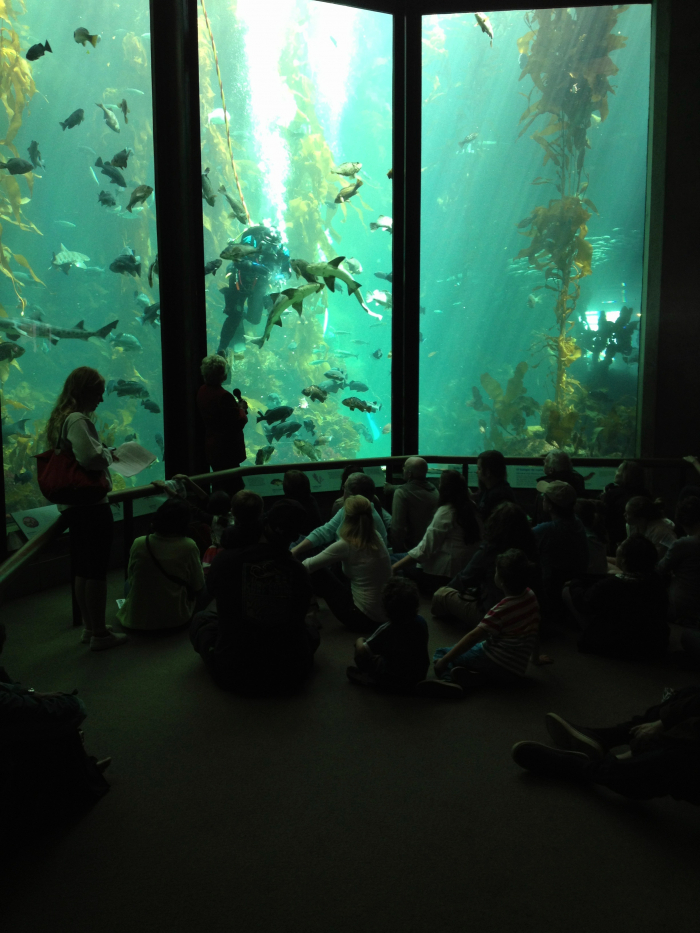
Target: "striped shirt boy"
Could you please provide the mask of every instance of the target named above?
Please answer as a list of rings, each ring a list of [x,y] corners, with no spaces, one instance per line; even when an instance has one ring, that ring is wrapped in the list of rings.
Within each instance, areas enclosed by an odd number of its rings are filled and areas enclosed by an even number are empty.
[[[488,612],[477,627],[483,631],[484,637],[481,647],[488,657],[511,672],[520,676],[525,675],[530,657],[537,644],[540,614],[538,601],[531,589],[527,588],[518,596],[506,596]]]

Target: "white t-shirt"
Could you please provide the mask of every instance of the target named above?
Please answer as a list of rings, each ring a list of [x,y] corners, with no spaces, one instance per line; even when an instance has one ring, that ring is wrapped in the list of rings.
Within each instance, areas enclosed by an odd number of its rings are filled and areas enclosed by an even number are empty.
[[[336,541],[319,554],[306,559],[302,563],[310,573],[341,561],[343,572],[350,580],[354,605],[374,622],[383,623],[387,621],[382,605],[381,594],[384,585],[391,578],[391,561],[388,551],[381,538],[376,535],[377,549],[367,548],[356,548],[343,539]]]
[[[441,576],[446,576],[452,578],[466,566],[478,547],[478,542],[465,545],[462,527],[457,523],[455,510],[452,505],[446,504],[437,509],[423,538],[417,546],[408,551],[409,556],[420,562],[425,573]]]

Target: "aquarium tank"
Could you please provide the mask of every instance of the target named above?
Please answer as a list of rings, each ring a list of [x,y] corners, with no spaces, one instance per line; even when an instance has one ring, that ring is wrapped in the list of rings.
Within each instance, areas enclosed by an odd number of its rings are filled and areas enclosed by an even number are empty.
[[[0,366],[3,457],[7,512],[19,511],[47,504],[37,488],[34,456],[47,448],[43,430],[68,373],[80,365],[98,369],[108,383],[103,402],[96,410],[96,425],[102,441],[113,447],[133,438],[158,457],[143,473],[129,479],[113,474],[115,490],[163,479],[163,438],[158,278],[152,267],[157,255],[153,160],[149,6],[147,0],[132,0],[126,5],[83,0],[67,20],[66,5],[55,0],[5,0],[0,5],[0,239]]]
[[[422,118],[420,448],[433,453],[471,455],[493,447],[511,456],[538,457],[555,447],[577,456],[622,458],[635,455],[649,108],[651,5],[637,4],[424,16],[422,35]]]
[[[208,0],[199,3],[199,33],[203,208],[208,350],[226,355],[232,367],[231,387],[239,388],[251,411],[245,433],[248,463],[292,463],[387,455],[391,446],[392,190],[392,16],[313,0]],[[250,415],[284,407],[295,409],[290,417],[268,423]]]

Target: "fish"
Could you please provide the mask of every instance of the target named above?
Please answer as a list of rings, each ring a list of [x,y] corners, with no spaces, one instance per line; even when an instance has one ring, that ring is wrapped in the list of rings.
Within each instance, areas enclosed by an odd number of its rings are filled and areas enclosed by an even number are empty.
[[[351,333],[343,330],[336,330],[335,333],[336,336],[349,336],[350,334]]]
[[[516,225],[517,229],[523,229],[531,225],[536,215],[534,213],[522,220]]]
[[[64,220],[57,220],[53,222],[57,225],[60,225],[69,228],[75,229],[77,225],[71,222]]]
[[[301,316],[303,309],[303,303],[304,299],[323,290],[323,285],[310,283],[298,287],[287,289],[279,293],[274,293],[269,296],[273,301],[273,306],[269,313],[264,332],[262,337],[250,340],[250,342],[261,348],[265,341],[269,340],[273,325],[281,326],[281,317],[283,312],[291,306]]]
[[[301,454],[313,461],[318,461],[320,458],[313,445],[309,444],[306,440],[296,439],[293,442],[294,448]]]
[[[352,257],[343,259],[343,264],[349,273],[353,275],[360,274],[363,270],[361,263],[356,259]]]
[[[338,369],[332,369],[324,373],[325,376],[332,381],[340,383],[340,382],[345,383],[346,374]]]
[[[330,443],[332,439],[332,435],[328,436],[320,436],[315,439],[313,446],[316,447],[325,446]]]
[[[296,342],[292,341],[287,347],[286,349],[290,351],[294,351],[298,348],[298,344]]]
[[[40,42],[31,46],[26,53],[25,57],[29,61],[36,61],[47,52],[53,53],[48,40],[43,44]]]
[[[95,331],[87,331],[82,320],[72,328],[59,327],[30,318],[13,319],[7,318],[0,318],[0,331],[7,333],[11,340],[16,340],[21,336],[47,338],[54,346],[60,339],[78,339],[87,340],[93,337],[97,338],[106,339],[108,334],[118,325],[118,319]]]
[[[102,158],[98,157],[95,163],[96,166],[101,168],[101,173],[109,178],[111,183],[116,184],[121,187],[126,188],[127,184],[121,172],[109,162],[103,162]]]
[[[361,382],[353,380],[353,381],[349,382],[347,386],[350,390],[355,391],[363,392],[368,390],[368,386]]]
[[[205,264],[204,271],[205,276],[210,274],[215,276],[217,271],[222,264],[222,260],[219,258],[210,261]]]
[[[147,410],[155,414],[161,413],[161,409],[152,399],[146,399],[141,401],[141,405]]]
[[[144,309],[141,319],[142,326],[148,323],[153,327],[160,324],[160,302],[158,301]]]
[[[267,398],[269,403],[271,407],[278,407],[282,405],[282,400],[279,394],[273,392],[268,394]]]
[[[136,441],[137,439],[137,434],[134,432],[124,437],[124,443]]]
[[[229,195],[224,184],[223,183],[219,186],[218,191],[223,194],[228,203],[232,209],[232,214],[230,215],[236,218],[240,223],[244,224],[248,223],[248,217],[246,209],[242,203],[238,200]]]
[[[230,242],[220,254],[220,259],[238,262],[250,255],[259,251],[259,247],[251,246],[253,245],[243,243],[237,244]]]
[[[318,280],[316,276],[309,273],[308,270],[309,262],[302,259],[292,259],[290,262],[290,266],[293,272],[295,272],[298,278],[304,278],[309,283],[317,284]]]
[[[381,349],[378,349],[373,353],[370,355],[377,360],[382,358],[383,354],[382,350]]]
[[[387,172],[387,178],[389,179],[393,179],[393,168],[390,168]]]
[[[391,272],[386,273],[382,272],[374,272],[375,277],[388,281],[391,284],[393,280],[393,273]]]
[[[61,125],[64,132],[67,128],[69,129],[79,125],[84,119],[84,111],[82,108],[75,111],[64,121],[59,121],[59,125]]]
[[[108,341],[113,347],[117,347],[127,351],[141,351],[143,348],[140,342],[135,336],[125,333],[115,333],[110,335]]]
[[[359,359],[358,354],[349,351],[337,350],[334,352],[336,356],[343,358],[348,358],[353,357]]]
[[[16,157],[12,157],[5,162],[0,161],[0,168],[7,169],[11,175],[25,174],[32,171],[35,166],[34,166],[32,162]]]
[[[310,362],[309,365],[314,366],[328,364],[328,360],[324,359],[319,359],[321,360],[315,360]]]
[[[144,203],[147,199],[152,194],[154,189],[148,185],[140,185],[133,189],[130,198],[129,203],[125,209],[130,213],[131,213],[134,206],[140,203]]]
[[[479,132],[473,132],[457,143],[461,148],[469,144],[475,140],[479,136]]]
[[[116,200],[113,194],[109,192],[101,190],[98,196],[98,202],[103,205],[107,207],[114,207],[116,204]]]
[[[307,264],[306,269],[307,275],[323,277],[324,282],[332,293],[335,289],[335,279],[339,279],[346,284],[349,294],[353,294],[362,286],[357,282],[344,270],[340,266],[345,257],[336,257],[328,262],[320,262]]]
[[[257,450],[255,462],[256,465],[263,465],[269,461],[275,450],[274,446],[268,445]]]
[[[202,193],[203,200],[206,200],[209,205],[213,207],[215,205],[216,195],[211,184],[209,177],[210,168],[208,166],[201,175]]]
[[[5,342],[0,344],[0,361],[4,361],[16,359],[22,356],[25,352],[25,348],[14,343],[9,343]],[[8,400],[4,400],[5,404]]]
[[[372,231],[379,229],[383,230],[389,233],[393,233],[393,219],[385,215],[379,215],[376,222],[370,222],[369,226]]]
[[[355,339],[351,341],[353,344],[360,345],[368,345],[369,342],[361,339]]]
[[[24,470],[17,474],[18,473],[13,474],[13,478],[15,483],[19,485],[24,485],[33,482],[33,474],[28,470]]]
[[[328,396],[328,392],[321,388],[317,385],[313,384],[301,390],[302,394],[314,401],[325,402]]]
[[[481,29],[481,31],[489,36],[490,40],[490,46],[493,47],[493,28],[487,16],[483,13],[475,12],[475,18],[477,23]]]
[[[53,252],[52,265],[60,269],[67,275],[72,265],[78,268],[85,268],[85,263],[89,262],[90,257],[84,254],[68,250],[61,242],[58,254]]]
[[[527,53],[524,52],[519,55],[519,66],[522,70],[528,65],[529,56]]]
[[[334,203],[338,204],[343,203],[356,195],[363,183],[359,177],[354,183],[356,184],[347,186],[341,189],[334,200]]]
[[[292,415],[294,408],[289,406],[282,406],[268,410],[264,413],[266,414],[258,413],[256,424],[264,420],[269,426],[279,421],[284,421]]]
[[[279,441],[284,437],[289,437],[301,429],[302,426],[299,422],[289,421],[275,425],[265,432],[268,440],[272,438]]]
[[[345,388],[346,384],[344,379],[338,381],[333,379],[329,379],[319,384],[319,388],[327,394],[330,393],[336,394],[340,389]]]
[[[218,108],[208,113],[208,124],[219,125],[224,125],[227,119],[230,123],[231,117],[227,110],[226,113],[222,108]]]
[[[74,41],[84,47],[87,42],[90,42],[94,49],[101,39],[99,35],[91,35],[85,27],[79,27],[74,32]]]
[[[154,437],[156,444],[159,448],[161,453],[161,458],[165,457],[164,456],[164,439],[162,435],[157,432]]]
[[[114,155],[108,164],[119,169],[127,169],[127,161],[130,155],[133,154],[133,150],[129,148],[125,148]]]
[[[359,172],[362,167],[362,162],[344,162],[330,171],[332,172],[330,173],[348,177],[354,177]]]
[[[360,422],[353,422],[352,426],[356,431],[362,435],[365,440],[369,443],[374,443],[374,438],[370,430],[364,423]]]
[[[93,179],[99,187],[100,183],[92,167],[90,165],[89,167],[89,171]]]
[[[127,397],[127,396],[146,399],[150,394],[146,387],[140,383],[133,380],[129,381],[122,379],[117,380],[109,380],[106,385],[107,394],[115,393],[119,397]]]
[[[369,403],[355,396],[350,397],[342,400],[342,404],[350,409],[351,411],[358,410],[362,412],[375,413],[382,407],[378,402]]]
[[[533,308],[539,303],[541,302],[542,298],[541,296],[537,296],[533,293],[531,293],[527,300],[528,307]]]
[[[26,422],[33,419],[26,418],[14,423],[6,423],[2,425],[2,440],[4,441],[8,439],[12,436],[26,437],[30,436],[26,431]]]
[[[129,123],[127,115],[130,111],[126,99],[122,99],[122,101],[117,105],[121,111],[124,117],[125,124]]]
[[[390,310],[393,306],[393,301],[391,293],[380,290],[375,290],[367,295],[367,302],[376,302],[376,303],[384,306]]]
[[[149,287],[153,289],[153,274],[159,275],[158,258],[158,253],[156,253],[155,260],[150,264],[148,272],[148,277]]]
[[[120,128],[119,123],[115,115],[111,110],[107,108],[101,103],[96,103],[96,106],[100,107],[103,111],[105,121],[108,127],[113,131],[120,134]]]
[[[387,423],[382,429],[380,434],[387,435],[391,433],[391,423]]]
[[[141,261],[140,257],[136,256],[133,249],[126,247],[114,261],[109,266],[110,271],[120,274],[126,274],[140,277],[141,271]]]
[[[32,140],[27,150],[32,164],[35,168],[38,167],[45,168],[45,165],[43,161],[39,150],[37,141]]]
[[[307,431],[313,434],[315,431],[315,425],[312,419],[304,419],[303,424]]]

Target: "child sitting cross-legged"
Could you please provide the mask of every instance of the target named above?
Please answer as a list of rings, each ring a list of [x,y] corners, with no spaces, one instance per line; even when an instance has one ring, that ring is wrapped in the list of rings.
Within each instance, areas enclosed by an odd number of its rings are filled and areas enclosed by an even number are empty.
[[[347,668],[347,676],[353,682],[397,692],[411,692],[417,683],[425,678],[430,662],[428,651],[428,628],[426,620],[418,614],[419,594],[414,582],[402,577],[393,577],[384,585],[381,598],[384,611],[389,621],[381,625],[368,638],[359,638],[355,644],[355,666]]]
[[[522,550],[510,549],[497,556],[496,563],[495,584],[504,594],[504,598],[488,611],[479,624],[452,647],[438,649],[434,656],[434,670],[437,677],[457,684],[463,688],[483,682],[515,682],[525,675],[529,662],[538,665],[552,663],[552,659],[539,653],[539,633],[540,613],[537,599],[528,585],[534,568]]]

